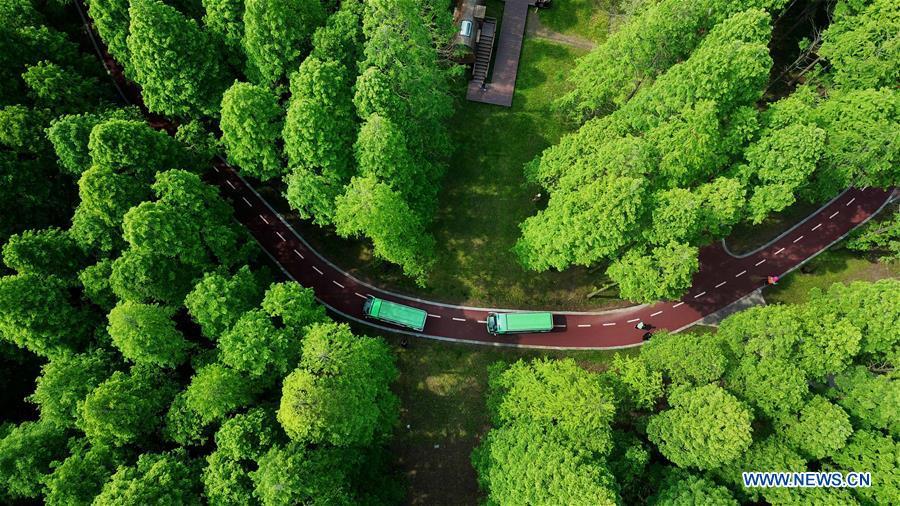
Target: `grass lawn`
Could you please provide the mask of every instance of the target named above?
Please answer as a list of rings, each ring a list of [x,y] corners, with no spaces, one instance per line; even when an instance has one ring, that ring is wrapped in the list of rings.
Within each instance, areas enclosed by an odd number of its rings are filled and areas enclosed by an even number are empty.
[[[628,3],[617,0],[554,0],[550,8],[541,10],[539,15],[542,25],[551,30],[568,35],[574,35],[598,43],[604,42],[611,28],[616,26],[624,17],[619,7],[619,3]]]
[[[547,352],[455,344],[417,339],[413,339],[409,348],[396,347],[401,376],[394,388],[401,399],[401,423],[393,442],[392,453],[397,456],[399,467],[406,477],[409,491],[406,504],[437,506],[449,505],[478,504],[481,496],[470,460],[470,453],[489,427],[489,420],[485,405],[487,386],[487,366],[499,360],[510,362],[540,356],[571,357],[590,370],[603,370],[614,352]],[[638,353],[637,349],[628,349],[621,353]],[[391,342],[396,344],[397,340],[390,337]]]
[[[835,282],[848,283],[854,281],[873,281],[886,278],[900,278],[900,262],[882,262],[859,253],[844,249],[833,249],[822,253],[800,269],[783,278],[777,286],[765,289],[763,293],[767,302],[791,304],[807,302],[811,288],[826,289]]]

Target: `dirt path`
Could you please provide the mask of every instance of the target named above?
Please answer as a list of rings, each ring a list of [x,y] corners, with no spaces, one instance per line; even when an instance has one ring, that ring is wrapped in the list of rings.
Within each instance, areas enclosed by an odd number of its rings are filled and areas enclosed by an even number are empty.
[[[591,40],[581,37],[564,34],[550,30],[541,23],[539,16],[534,9],[529,9],[527,17],[526,34],[532,37],[548,40],[573,47],[586,50],[590,50],[594,48],[596,44]]]

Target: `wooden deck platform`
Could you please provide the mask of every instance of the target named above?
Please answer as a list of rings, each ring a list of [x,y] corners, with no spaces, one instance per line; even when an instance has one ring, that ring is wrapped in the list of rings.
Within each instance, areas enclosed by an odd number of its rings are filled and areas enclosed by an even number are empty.
[[[503,13],[499,38],[495,43],[497,49],[489,82],[483,84],[477,80],[469,81],[466,98],[472,101],[510,107],[514,95],[517,72],[526,23],[528,8],[534,4],[534,0],[506,0]]]

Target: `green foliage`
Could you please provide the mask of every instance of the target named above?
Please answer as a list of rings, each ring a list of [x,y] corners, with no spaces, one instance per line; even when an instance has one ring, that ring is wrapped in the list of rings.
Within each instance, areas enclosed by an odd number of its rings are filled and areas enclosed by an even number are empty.
[[[308,325],[329,321],[326,315],[324,307],[316,303],[314,291],[297,283],[282,282],[270,285],[264,296],[262,307],[271,317],[280,319],[285,325],[299,329]]]
[[[73,176],[79,176],[90,167],[92,161],[88,146],[91,132],[96,125],[109,119],[136,119],[137,112],[133,109],[112,109],[106,112],[96,113],[73,114],[62,116],[53,120],[47,130],[47,136],[52,144],[59,161],[62,170]]]
[[[216,452],[236,460],[257,460],[277,443],[282,442],[283,436],[279,435],[277,422],[269,409],[261,407],[252,409],[245,413],[236,415],[222,423],[215,436]]]
[[[661,371],[651,369],[643,358],[634,358],[618,354],[614,358],[610,368],[616,381],[614,385],[622,390],[617,398],[639,409],[651,409],[655,406],[658,399],[664,395],[663,376]]]
[[[12,105],[0,108],[0,145],[4,146],[15,152],[24,153],[38,153],[44,151],[46,141],[43,131],[50,119],[50,111],[41,109],[33,109],[23,105]]]
[[[704,477],[687,472],[671,472],[663,482],[659,493],[649,500],[649,504],[671,505],[685,506],[702,504],[707,505],[726,506],[739,504],[727,489]]]
[[[107,46],[109,52],[125,69],[127,74],[131,74],[131,51],[127,42],[130,23],[129,0],[88,0],[89,14],[98,33]]]
[[[254,495],[266,506],[299,504],[328,505],[346,505],[354,503],[351,493],[347,488],[347,470],[353,463],[351,454],[343,450],[325,447],[315,448],[306,448],[302,444],[294,442],[283,447],[275,446],[259,459],[257,470],[250,473],[254,484]]]
[[[110,311],[108,318],[109,322],[108,331],[113,343],[121,352],[125,358],[140,365],[164,367],[176,367],[186,360],[189,344],[176,326],[173,318],[176,309],[152,304],[142,304],[130,301],[122,301]]]
[[[90,505],[95,497],[99,494],[103,486],[116,471],[117,466],[124,464],[124,459],[120,451],[103,446],[90,446],[85,438],[77,441],[78,446],[64,461],[54,463],[54,468],[52,472],[46,479],[45,501],[48,506],[55,506]]]
[[[802,408],[798,416],[792,416],[780,421],[785,427],[782,432],[787,440],[804,453],[817,460],[834,454],[844,446],[847,438],[853,431],[848,415],[838,406],[833,404],[821,396],[815,396]]]
[[[211,339],[216,339],[232,326],[243,314],[259,304],[263,296],[263,287],[261,281],[261,274],[253,273],[246,264],[229,277],[215,272],[206,274],[185,299],[185,304],[191,316],[201,327],[203,335]]]
[[[102,382],[108,378],[112,372],[113,358],[103,351],[93,351],[88,353],[76,354],[60,354],[42,366],[41,375],[37,378],[35,392],[29,397],[30,401],[38,405],[42,422],[65,428],[75,427],[77,404],[81,401]]]
[[[174,451],[160,454],[146,453],[141,455],[134,466],[120,467],[108,482],[103,487],[101,492],[94,500],[93,504],[97,506],[109,506],[125,504],[171,504],[200,505],[199,464],[189,458],[183,450]]]
[[[602,386],[599,376],[584,371],[572,360],[554,361],[544,361],[526,363],[521,361],[514,364],[491,383],[491,388],[502,393],[496,408],[495,424],[502,425],[521,423],[538,428],[544,432],[543,438],[581,444],[587,450],[601,454],[609,454],[612,444],[609,428],[615,409],[612,399],[612,392]]]
[[[900,260],[900,212],[895,211],[889,212],[887,217],[880,220],[876,219],[863,227],[857,229],[847,242],[847,248],[858,251],[872,251],[882,255],[882,260]]]
[[[284,379],[278,420],[291,439],[315,444],[328,443],[335,446],[368,446],[387,438],[397,421],[398,400],[388,386],[396,379],[397,373],[389,348],[380,340],[354,337],[348,326],[331,323],[309,327],[302,346],[302,358],[299,366]]]
[[[196,21],[187,18],[175,9],[157,0],[132,0],[129,9],[130,21],[127,45],[131,55],[130,62],[134,79],[142,87],[142,97],[149,110],[162,114],[176,116],[217,115],[222,94],[227,86],[227,78],[221,53],[216,49],[207,33],[201,30]]]
[[[72,278],[86,261],[85,255],[66,231],[55,228],[40,230],[28,230],[10,237],[8,242],[2,247],[3,264],[19,273],[28,273],[47,276],[57,275],[63,278]]]
[[[611,264],[607,272],[610,278],[619,284],[621,298],[647,303],[662,299],[676,299],[692,285],[693,276],[699,268],[698,248],[680,243],[669,243],[668,245],[654,248],[650,255],[643,255],[637,250],[629,250],[623,258]]]
[[[48,61],[42,61],[37,64],[29,67],[22,77],[29,89],[29,96],[39,106],[62,112],[76,112],[90,109],[98,106],[105,90],[100,86],[97,77],[84,77],[76,71]]]
[[[842,407],[852,418],[856,426],[867,429],[882,429],[895,438],[900,438],[900,379],[886,375],[875,375],[868,372],[865,367],[855,366],[835,378],[835,389],[829,393],[838,405]]]
[[[356,70],[357,62],[361,59],[364,43],[361,19],[361,4],[356,2],[341,2],[341,7],[337,12],[328,17],[325,25],[318,28],[314,34],[312,43],[313,49],[307,60],[311,58],[321,61],[334,61],[351,72]]]
[[[688,333],[670,334],[666,332],[657,332],[649,342],[645,344],[642,350],[641,358],[651,370],[660,371],[673,382],[677,384],[688,384],[697,386],[712,382],[720,378],[726,370],[727,358],[720,348],[710,341],[706,337]]]
[[[836,9],[836,14],[828,28],[823,34],[823,42],[818,51],[819,56],[828,60],[830,67],[830,78],[838,88],[875,88],[895,86],[900,78],[900,72],[896,64],[900,57],[900,46],[897,35],[900,30],[900,18],[894,4],[888,0],[874,0],[859,12],[853,13],[848,9]]]
[[[54,276],[47,276],[30,273],[11,276],[0,277],[0,337],[41,356],[49,357],[64,352],[77,350],[85,343],[89,336],[92,316],[86,311],[70,302],[69,282]]]
[[[489,491],[489,503],[501,505],[530,504],[575,504],[614,505],[619,503],[614,480],[602,461],[591,457],[590,453],[576,446],[550,438],[546,440],[538,427],[526,424],[513,424],[501,430],[492,430],[472,455],[472,463],[478,473],[481,486]]]
[[[311,56],[300,65],[299,70],[291,75],[291,97],[283,132],[284,148],[291,172],[286,181],[288,185],[286,195],[291,206],[305,218],[311,218],[318,224],[331,224],[334,212],[334,200],[352,175],[351,158],[352,146],[356,133],[356,119],[351,98],[351,83],[348,70],[340,62],[318,59]]]
[[[244,33],[243,15],[244,11],[244,0],[202,0],[202,4],[205,11],[203,22],[205,29],[227,49],[228,61],[233,67],[242,68],[244,58],[241,43]]]
[[[669,460],[682,467],[695,467],[702,470],[716,468],[737,458],[751,445],[751,414],[743,404],[726,391],[716,385],[707,385],[679,391],[669,395],[670,408],[652,417],[647,426],[648,438],[659,447],[660,452]]]
[[[203,421],[208,422],[222,419],[226,415],[240,407],[248,405],[253,399],[257,389],[257,385],[236,371],[220,364],[212,364],[203,367],[196,372],[185,392],[185,401],[187,407],[198,414]]]
[[[728,378],[728,387],[734,392],[757,407],[766,416],[774,418],[780,415],[799,411],[803,404],[808,391],[807,379],[803,371],[783,358],[777,357],[758,359],[751,355],[743,358]]]
[[[581,59],[568,78],[575,88],[560,101],[563,108],[570,110],[573,115],[582,118],[609,111],[610,107],[620,107],[641,90],[651,86],[656,78],[674,65],[688,57],[715,26],[743,9],[764,8],[773,12],[779,11],[787,2],[783,0],[758,0],[741,2],[726,0],[701,0],[690,2],[675,0],[662,0],[649,4],[586,56]]]
[[[41,493],[44,479],[50,472],[52,462],[65,453],[66,438],[64,430],[49,423],[38,421],[36,422],[25,422],[13,428],[0,439],[0,486],[11,498],[38,498]]]
[[[763,498],[774,504],[790,503],[790,489],[768,488],[744,489],[741,473],[753,470],[769,470],[779,472],[803,472],[807,470],[807,461],[793,449],[781,436],[771,435],[753,443],[747,451],[737,459],[727,465],[715,470],[714,474],[727,484],[731,485],[733,489],[738,490],[748,501],[759,501]]]
[[[422,286],[429,270],[434,262],[434,238],[429,234],[423,232],[423,221],[403,199],[401,195],[386,184],[371,177],[354,177],[345,194],[338,197],[336,203],[335,222],[338,234],[345,236],[358,236],[364,234],[372,240],[375,255],[388,261],[400,265],[405,273]]]
[[[281,175],[284,171],[278,142],[282,128],[284,112],[275,95],[263,87],[247,83],[235,82],[225,93],[222,98],[220,127],[222,131],[222,140],[227,152],[229,162],[239,167],[242,172],[264,181]]]
[[[270,376],[281,377],[295,367],[299,361],[301,336],[297,328],[277,328],[269,316],[264,311],[256,309],[244,313],[229,330],[223,333],[219,339],[219,348],[222,362],[239,371],[255,376]]]
[[[135,443],[148,435],[157,428],[161,414],[173,399],[175,392],[173,383],[159,372],[139,367],[127,372],[116,371],[106,380],[90,392],[78,406],[78,415],[76,425],[91,440],[92,444],[107,444],[118,446]]]
[[[897,464],[897,456],[900,451],[900,444],[890,437],[871,431],[858,430],[851,436],[846,445],[840,452],[833,456],[833,460],[844,472],[856,469],[864,469],[871,473],[872,479],[872,487],[853,489],[854,493],[865,503],[882,504],[889,503],[900,497],[900,468]]]
[[[111,288],[109,279],[112,271],[112,261],[108,259],[103,259],[95,264],[85,268],[78,274],[78,278],[84,290],[84,294],[86,298],[95,304],[108,311],[116,304],[116,298]]]
[[[311,37],[316,28],[325,22],[325,13],[321,3],[317,0],[245,0],[243,48],[247,58],[247,68],[246,73],[254,83],[269,86],[277,84],[299,65],[309,52]]]

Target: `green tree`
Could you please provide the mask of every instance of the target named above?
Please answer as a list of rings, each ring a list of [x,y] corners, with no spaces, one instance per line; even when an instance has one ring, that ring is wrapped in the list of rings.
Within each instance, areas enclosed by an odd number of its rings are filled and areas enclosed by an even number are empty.
[[[663,377],[661,371],[651,369],[643,359],[630,357],[626,355],[616,354],[613,359],[610,369],[617,381],[613,384],[621,388],[621,393],[616,397],[628,405],[632,405],[640,409],[652,409],[664,394]]]
[[[87,3],[89,8],[88,12],[98,33],[106,44],[110,54],[125,68],[126,74],[131,75],[131,52],[127,40],[130,25],[129,0],[89,0]]]
[[[86,261],[85,255],[67,232],[57,228],[50,228],[42,230],[30,230],[11,236],[2,249],[3,264],[19,273],[29,273],[46,276],[55,275],[65,279],[73,277]]]
[[[314,291],[297,283],[289,282],[271,284],[265,294],[261,305],[264,311],[273,318],[287,326],[298,330],[314,323],[322,323],[330,321],[326,315],[324,307],[316,301]]]
[[[92,109],[101,105],[103,99],[109,98],[105,95],[106,89],[100,86],[99,80],[92,76],[87,77],[72,69],[45,60],[31,66],[21,75],[29,90],[29,95],[36,105],[58,112],[78,112]]]
[[[728,363],[727,358],[719,346],[704,337],[689,333],[670,334],[665,332],[657,332],[651,340],[645,344],[641,351],[641,358],[651,370],[660,371],[673,382],[677,384],[690,384],[698,386],[718,380],[725,373]]]
[[[78,350],[89,338],[93,318],[88,311],[71,303],[69,288],[70,282],[57,277],[27,273],[13,276],[0,277],[0,337],[41,356],[49,357],[64,352]]]
[[[727,384],[730,390],[756,406],[762,413],[771,418],[799,411],[803,405],[808,392],[808,384],[805,373],[792,363],[780,357],[756,359],[752,356],[745,356],[727,378]]]
[[[51,471],[51,463],[66,453],[66,437],[63,429],[47,422],[38,421],[36,422],[26,422],[14,427],[0,439],[0,488],[12,498],[40,498],[44,481]]]
[[[348,489],[348,472],[355,459],[347,450],[327,447],[309,448],[300,443],[292,442],[285,446],[274,446],[258,460],[258,469],[250,473],[254,486],[254,494],[265,506],[300,504],[323,505],[343,505],[354,504],[352,491]]]
[[[83,431],[93,444],[108,444],[119,446],[136,443],[156,429],[161,415],[174,396],[175,390],[173,383],[159,372],[137,367],[126,373],[119,371],[115,372],[106,380],[90,392],[82,402],[78,403],[76,426]]]
[[[321,3],[317,0],[245,0],[243,49],[247,57],[247,74],[253,83],[270,86],[279,83],[290,71],[298,66],[309,52],[311,38],[315,29],[325,21],[325,13]]]
[[[501,392],[495,406],[496,414],[493,421],[499,425],[521,423],[543,430],[545,438],[563,441],[600,454],[608,454],[612,445],[610,426],[615,410],[612,392],[603,386],[599,376],[584,370],[571,360],[541,360],[528,363],[520,361],[514,364],[490,384],[492,390]]]
[[[401,266],[405,274],[413,278],[419,285],[424,285],[427,274],[434,262],[434,238],[423,230],[424,225],[420,217],[412,210],[399,193],[373,177],[356,177],[351,181],[346,193],[338,197],[336,203],[335,223],[338,234],[345,237],[364,235],[373,241],[373,251],[376,256]]]
[[[206,274],[185,299],[185,304],[191,316],[201,327],[203,335],[211,339],[216,339],[237,322],[241,315],[259,304],[263,297],[262,274],[253,272],[245,264],[230,277],[215,272]]]
[[[869,373],[864,366],[855,366],[835,378],[835,388],[830,393],[836,403],[840,406],[853,418],[855,426],[867,429],[882,429],[895,438],[900,438],[900,380],[887,375],[876,375]]]
[[[325,25],[318,28],[313,35],[312,45],[313,49],[309,57],[322,61],[334,61],[341,65],[350,72],[355,73],[358,61],[362,58],[364,39],[362,31],[361,15],[363,4],[356,2],[342,2],[339,10],[327,18]]]
[[[222,131],[222,140],[228,155],[229,162],[239,167],[242,172],[264,181],[279,176],[284,172],[282,159],[278,143],[284,121],[284,112],[275,95],[264,87],[236,81],[225,93],[222,98],[220,127]]]
[[[356,133],[356,119],[353,107],[349,71],[341,63],[309,57],[300,65],[299,70],[291,75],[291,97],[283,130],[284,148],[291,172],[287,179],[288,187],[286,195],[290,204],[305,218],[312,218],[317,224],[331,224],[334,212],[334,200],[348,182],[352,173],[352,147]]]
[[[253,399],[258,386],[236,371],[220,364],[210,364],[197,370],[185,392],[185,401],[187,408],[197,413],[204,422],[210,422],[222,419],[227,414],[241,407],[248,405]]]
[[[726,465],[714,470],[713,474],[734,489],[740,491],[744,502],[750,501],[757,502],[764,498],[772,504],[790,503],[790,493],[788,489],[770,488],[744,488],[741,472],[765,470],[776,472],[803,472],[807,470],[807,461],[799,454],[780,436],[775,434],[756,441],[737,459]]]
[[[171,504],[200,505],[199,463],[189,458],[184,450],[179,449],[171,452],[157,454],[146,453],[139,456],[135,465],[119,468],[108,482],[104,484],[101,493],[94,499],[93,504],[99,506],[130,504]]]
[[[847,243],[848,248],[858,251],[873,251],[882,255],[882,259],[888,260],[895,259],[900,259],[900,213],[896,209],[892,212],[888,212],[886,216],[872,221],[868,224],[856,230]]]
[[[666,458],[681,467],[694,467],[703,470],[719,467],[739,457],[751,445],[751,414],[743,404],[726,391],[716,385],[707,385],[679,391],[669,395],[670,408],[652,417],[647,426],[648,437]]]
[[[398,419],[398,399],[390,390],[390,384],[398,377],[392,355],[386,344],[379,340],[353,336],[348,326],[330,323],[310,327],[303,342],[301,364],[284,379],[278,419],[287,434],[293,440],[318,444],[327,443],[337,446],[366,446],[385,440],[391,432]]]
[[[895,63],[900,57],[900,47],[897,43],[896,35],[900,30],[900,21],[891,2],[887,0],[874,0],[856,13],[847,7],[835,9],[835,16],[828,28],[823,34],[823,42],[817,54],[829,62],[829,77],[837,87],[848,88],[877,88],[895,85],[900,79],[900,72]]]
[[[888,436],[872,431],[858,430],[852,435],[843,449],[831,458],[844,471],[864,469],[872,474],[872,487],[858,488],[852,490],[864,503],[883,504],[889,503],[900,497],[900,468],[897,464],[897,456],[900,451],[900,444]]]
[[[112,271],[112,265],[113,261],[109,259],[103,259],[92,265],[85,268],[78,274],[78,278],[84,290],[84,294],[86,298],[108,312],[116,303],[116,297],[110,285],[110,278]]]
[[[664,479],[659,492],[649,500],[649,504],[672,505],[682,505],[686,506],[698,504],[722,506],[735,505],[739,504],[727,489],[706,478],[679,469],[672,472]]]
[[[188,19],[174,8],[166,5],[158,0],[131,0],[129,12],[130,22],[127,43],[131,56],[130,61],[134,79],[142,87],[142,97],[149,110],[165,115],[180,116],[214,115],[218,113],[222,94],[227,86],[227,78],[223,63],[222,53],[217,50],[206,32],[202,31],[195,20]]]
[[[684,244],[670,243],[668,245],[654,248],[650,255],[643,255],[637,250],[629,250],[623,258],[612,263],[607,271],[607,275],[619,284],[620,296],[624,299],[647,303],[662,299],[675,300],[692,285],[693,276],[699,269],[698,248]]]
[[[221,361],[236,370],[258,377],[281,378],[296,366],[300,357],[301,334],[295,328],[276,328],[268,314],[261,310],[255,309],[244,313],[231,328],[221,335],[218,346],[221,356]]]
[[[126,359],[142,365],[165,367],[175,367],[185,361],[190,344],[176,327],[173,317],[176,309],[152,304],[142,304],[130,301],[122,301],[110,311],[108,317],[109,325],[107,329],[114,345],[120,350]]]
[[[202,4],[205,11],[203,22],[205,29],[227,49],[228,61],[231,66],[238,69],[243,68],[244,57],[241,43],[244,33],[243,15],[244,11],[244,0],[202,0]]]
[[[482,488],[487,491],[490,503],[500,505],[535,504],[576,504],[610,505],[620,504],[614,480],[603,461],[591,457],[590,453],[578,446],[550,438],[544,438],[538,426],[522,423],[516,423],[500,429],[493,429],[471,455]]]
[[[68,506],[79,505],[89,506],[101,491],[104,484],[112,477],[119,465],[126,464],[121,451],[104,446],[91,446],[85,438],[77,441],[77,446],[70,455],[61,462],[55,463],[52,473],[47,477],[45,484],[46,489],[44,498],[48,506]]]
[[[43,422],[66,428],[75,426],[77,404],[112,374],[113,362],[111,356],[104,352],[98,350],[87,353],[77,354],[60,354],[42,366],[41,375],[37,377],[35,392],[29,397],[30,401],[38,405]]]
[[[782,432],[787,440],[794,445],[804,453],[817,460],[834,454],[842,448],[853,430],[848,416],[844,410],[820,396],[814,396],[801,410],[797,416],[787,417],[779,421],[783,427]]]

